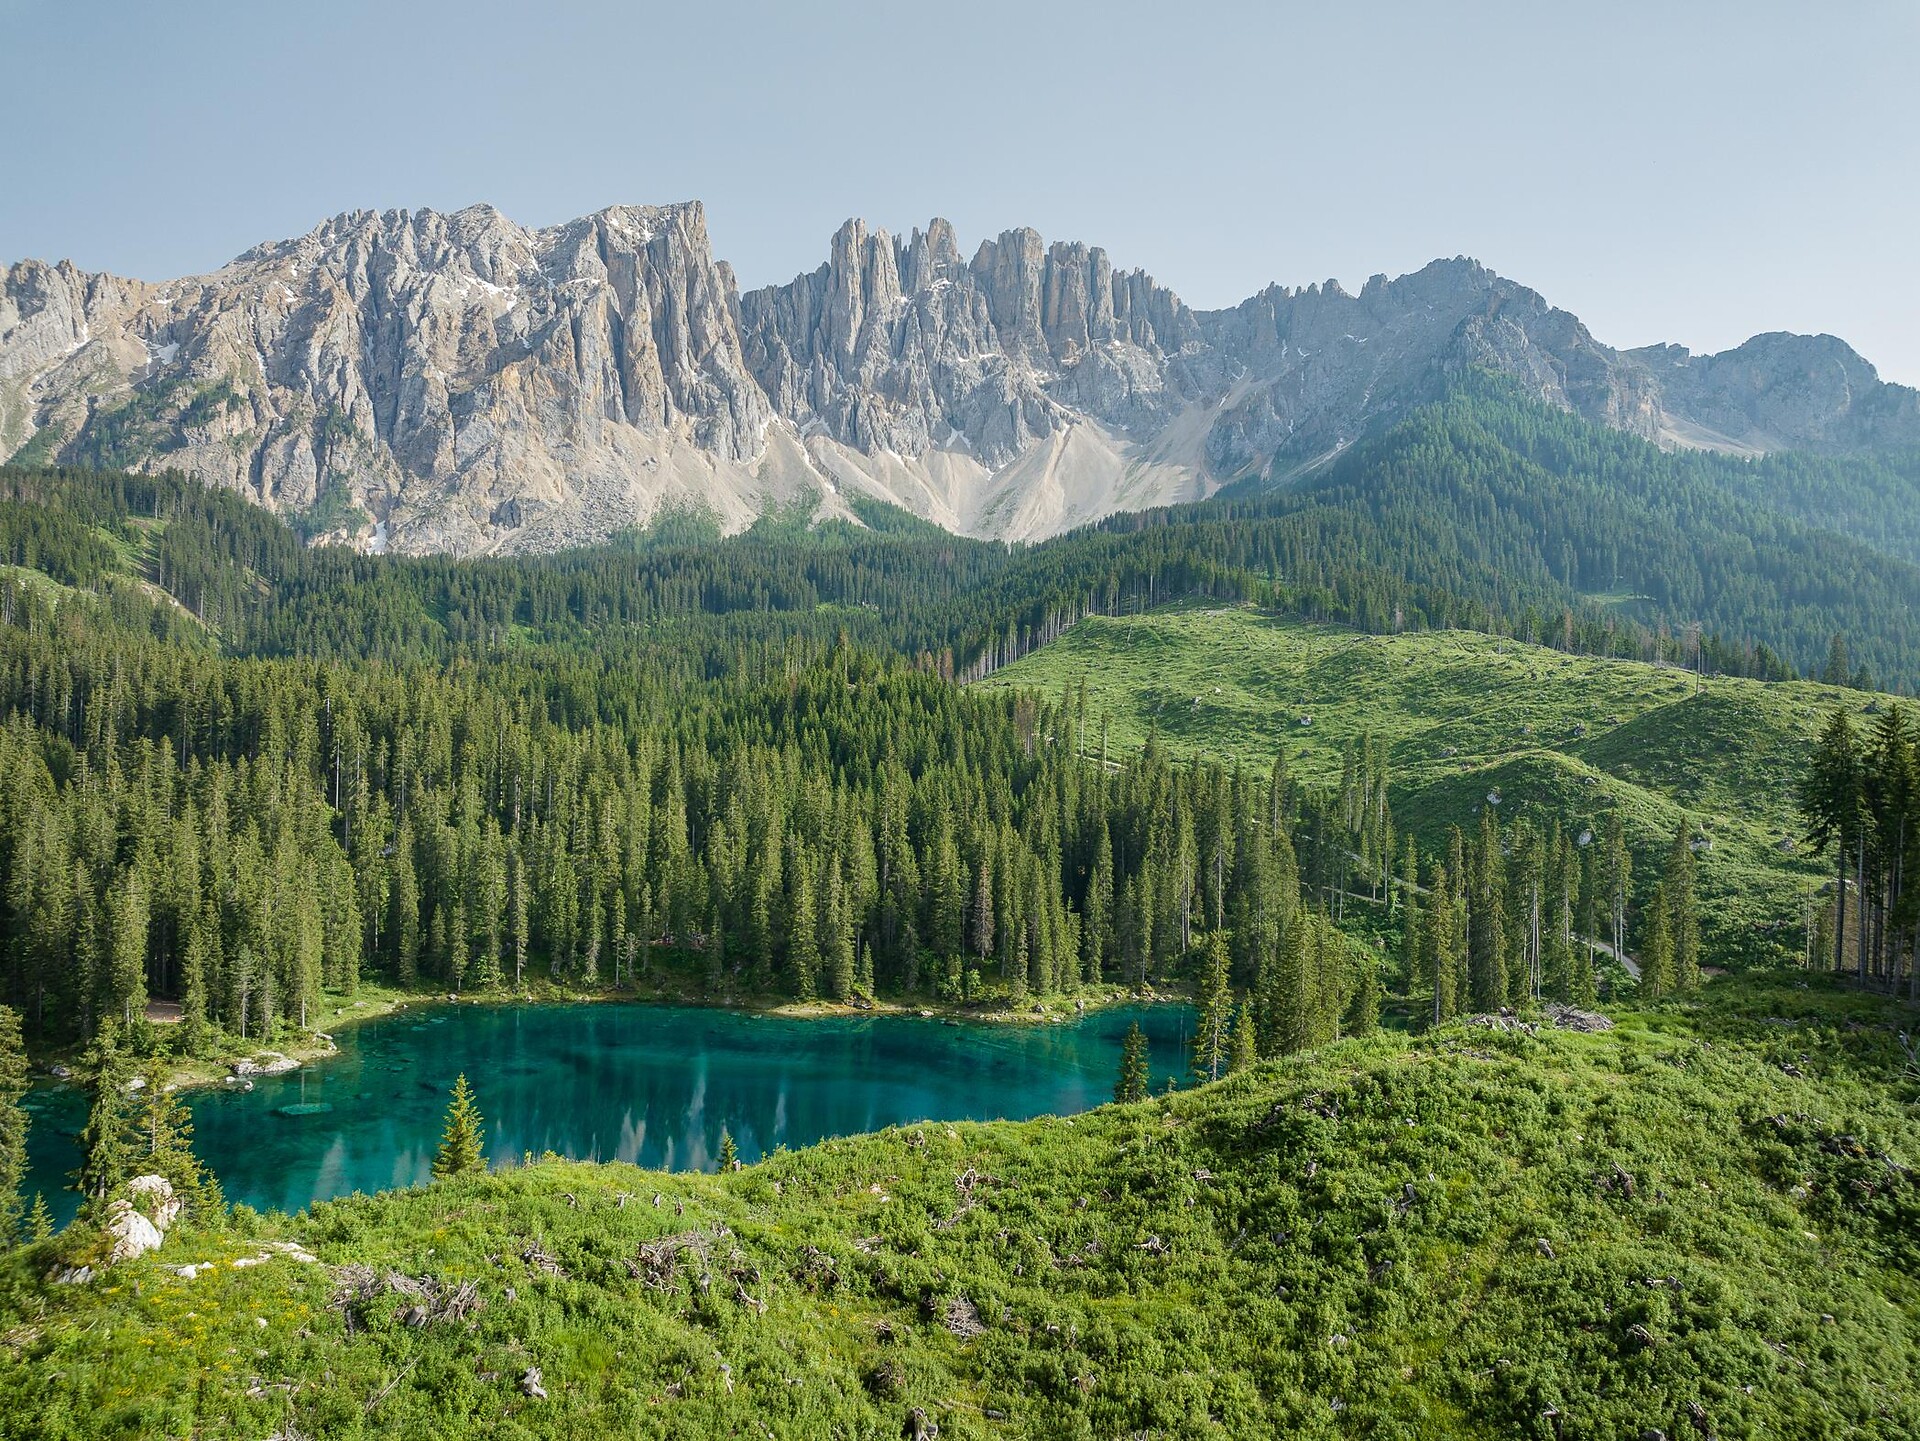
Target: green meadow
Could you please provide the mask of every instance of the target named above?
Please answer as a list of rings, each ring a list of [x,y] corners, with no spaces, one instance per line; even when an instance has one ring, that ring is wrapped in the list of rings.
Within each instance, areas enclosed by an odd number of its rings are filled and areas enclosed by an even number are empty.
[[[194,1230],[87,1287],[51,1287],[42,1278],[82,1231],[14,1252],[0,1268],[0,1435],[49,1441],[105,1437],[928,1437],[1531,1437],[1907,1438],[1920,1431],[1920,1095],[1899,1009],[1831,986],[1735,979],[1597,1034],[1508,1032],[1455,1023],[1416,1038],[1385,1032],[1259,1065],[1213,1085],[1067,1119],[901,1127],[782,1154],[732,1174],[668,1174],[546,1160],[481,1177]]]

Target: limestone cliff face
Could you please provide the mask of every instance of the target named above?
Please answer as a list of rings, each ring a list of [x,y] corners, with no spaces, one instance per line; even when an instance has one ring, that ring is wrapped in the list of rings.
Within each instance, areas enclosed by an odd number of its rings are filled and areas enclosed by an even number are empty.
[[[1164,372],[1167,354],[1199,339],[1193,316],[1178,298],[1141,273],[1114,273],[1104,251],[1075,244],[1045,245],[1037,232],[1019,229],[982,243],[970,263],[961,259],[950,224],[938,220],[900,240],[851,220],[835,235],[827,264],[787,285],[750,292],[741,302],[748,362],[780,414],[802,427],[815,426],[861,452],[886,448],[909,456],[960,445],[988,466],[1004,466],[1083,414],[1106,421],[1154,423],[1169,414]]]
[[[674,505],[701,505],[735,528],[771,505],[801,501],[840,514],[850,491],[880,496],[965,533],[1030,539],[1121,510],[1203,495],[1230,478],[1291,470],[1341,447],[1372,421],[1431,396],[1452,370],[1481,365],[1511,374],[1544,400],[1664,443],[1744,450],[1920,444],[1920,395],[1879,381],[1869,364],[1833,337],[1761,336],[1721,356],[1695,357],[1673,346],[1617,353],[1535,293],[1461,258],[1348,294],[1337,284],[1267,289],[1226,311],[1195,312],[1144,272],[1116,271],[1103,250],[1010,230],[966,256],[944,220],[900,238],[849,220],[832,239],[825,264],[787,284],[739,294],[730,269],[712,256],[700,205],[613,208],[551,229],[524,230],[491,209],[343,214],[298,239],[259,246],[213,274],[157,285],[28,261],[0,274],[0,455],[187,471],[301,518],[313,534],[372,546],[474,553],[590,542]]]
[[[674,458],[683,449],[703,458],[693,473],[740,462],[758,451],[772,412],[740,356],[731,273],[712,259],[699,205],[612,209],[548,230],[524,231],[491,209],[344,214],[298,239],[252,249],[217,273],[156,288],[27,264],[8,273],[0,306],[0,382],[19,398],[7,411],[47,434],[34,448],[68,458],[181,469],[287,510],[362,516],[413,549],[486,550],[537,528],[586,539],[680,494],[703,499]],[[13,420],[10,447],[26,438]]]
[[[1575,317],[1551,307],[1539,295],[1468,260],[1437,261],[1396,281],[1375,275],[1356,297],[1331,280],[1299,291],[1272,286],[1233,309],[1202,316],[1207,343],[1243,380],[1212,429],[1207,453],[1215,467],[1240,474],[1265,465],[1297,465],[1348,443],[1373,418],[1428,398],[1447,373],[1476,365],[1509,373],[1546,402],[1652,438],[1657,432],[1658,396],[1643,370],[1597,342]]]
[[[1738,347],[1716,355],[1695,356],[1680,346],[1657,346],[1626,353],[1627,360],[1645,367],[1663,397],[1666,420],[1678,441],[1730,449],[1845,449],[1910,446],[1920,439],[1920,391],[1881,382],[1873,367],[1842,341],[1830,335],[1807,336],[1776,332],[1758,335]]]

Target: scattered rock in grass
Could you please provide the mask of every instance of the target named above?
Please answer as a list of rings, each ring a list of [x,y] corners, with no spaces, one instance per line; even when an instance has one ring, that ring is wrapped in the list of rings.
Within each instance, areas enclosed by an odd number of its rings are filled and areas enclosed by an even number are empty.
[[[111,1205],[105,1229],[115,1238],[108,1259],[110,1265],[135,1258],[159,1247],[163,1240],[163,1234],[149,1219],[133,1209],[129,1201],[117,1200]]]
[[[242,1078],[283,1074],[298,1068],[299,1062],[277,1051],[261,1051],[254,1057],[231,1062],[230,1069],[234,1076]]]
[[[1546,1018],[1559,1028],[1586,1033],[1604,1032],[1613,1028],[1613,1021],[1603,1014],[1558,1004],[1550,1004],[1545,1009]]]
[[[548,1394],[544,1388],[541,1369],[537,1366],[529,1366],[519,1380],[519,1387],[523,1394],[531,1399],[546,1400]]]

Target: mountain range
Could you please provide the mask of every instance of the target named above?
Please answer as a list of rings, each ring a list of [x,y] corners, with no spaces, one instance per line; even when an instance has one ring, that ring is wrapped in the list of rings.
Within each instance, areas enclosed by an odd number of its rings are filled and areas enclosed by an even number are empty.
[[[825,263],[786,284],[743,292],[710,245],[700,204],[610,208],[553,228],[523,229],[492,208],[346,213],[295,239],[259,245],[212,274],[157,284],[25,260],[0,276],[0,458],[182,472],[242,492],[293,519],[307,536],[405,552],[508,553],[586,544],[673,510],[702,509],[731,531],[776,508],[850,517],[854,496],[881,498],[962,535],[1035,540],[1120,511],[1203,497],[1236,480],[1288,478],[1338,454],[1372,426],[1432,400],[1464,370],[1500,371],[1536,399],[1663,446],[1751,455],[1784,450],[1843,452],[1920,446],[1920,392],[1881,381],[1871,365],[1836,337],[1769,333],[1715,356],[1668,345],[1616,351],[1534,291],[1461,257],[1348,293],[1337,283],[1267,288],[1228,310],[1198,311],[1142,271],[1116,271],[1103,249],[1009,230],[966,256],[945,220],[900,238],[850,219],[833,237]]]

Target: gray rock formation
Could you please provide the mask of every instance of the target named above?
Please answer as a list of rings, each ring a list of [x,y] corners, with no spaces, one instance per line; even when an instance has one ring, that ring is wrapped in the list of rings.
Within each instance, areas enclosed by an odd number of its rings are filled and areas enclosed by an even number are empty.
[[[704,472],[758,453],[771,411],[740,357],[731,273],[711,258],[701,207],[616,208],[549,230],[523,231],[492,210],[342,215],[297,240],[259,247],[212,275],[153,287],[28,263],[8,271],[0,297],[0,447],[14,449],[34,433],[30,453],[98,463],[177,468],[344,532],[372,534],[373,521],[413,548],[477,551],[569,520],[599,535],[671,499],[708,501]],[[723,513],[738,524],[752,512],[738,502]],[[688,475],[675,465],[682,452],[695,458]]]
[[[849,220],[835,236],[828,262],[809,276],[743,296],[740,307],[748,362],[781,416],[801,426],[815,425],[857,450],[891,449],[907,455],[960,444],[989,466],[1007,465],[1040,440],[1083,416],[1150,431],[1199,392],[1168,391],[1168,359],[1202,342],[1193,316],[1178,298],[1138,271],[1115,274],[1103,250],[1062,242],[1046,248],[1039,234],[1023,228],[982,243],[970,263],[961,260],[950,225],[937,219],[902,241]]]
[[[211,275],[155,285],[25,261],[0,275],[0,456],[186,471],[289,513],[312,535],[380,548],[471,553],[580,544],[678,505],[700,506],[734,529],[771,505],[799,502],[842,515],[848,493],[877,495],[965,533],[1030,539],[1124,509],[1201,496],[1234,477],[1288,472],[1337,450],[1375,420],[1432,396],[1450,372],[1477,365],[1507,372],[1544,400],[1663,443],[1745,451],[1920,444],[1920,394],[1880,382],[1869,364],[1834,338],[1766,335],[1717,357],[1670,347],[1616,353],[1535,293],[1461,258],[1348,294],[1337,284],[1267,289],[1226,311],[1195,312],[1141,271],[1115,271],[1104,251],[1010,230],[965,259],[946,221],[900,239],[849,220],[818,271],[743,295],[710,250],[699,205],[612,209],[550,229],[522,230],[491,209],[344,214],[298,239],[257,247]]]
[[[104,1229],[114,1238],[106,1262],[111,1265],[135,1258],[161,1246],[166,1232],[180,1215],[183,1205],[169,1181],[158,1175],[147,1174],[132,1178],[128,1183],[128,1197],[115,1199],[109,1203]]]
[[[1830,335],[1805,336],[1771,331],[1717,355],[1695,356],[1680,346],[1655,346],[1626,353],[1626,360],[1646,368],[1663,398],[1668,441],[1730,450],[1857,449],[1914,445],[1920,437],[1920,391],[1881,382],[1874,368],[1844,342]]]

